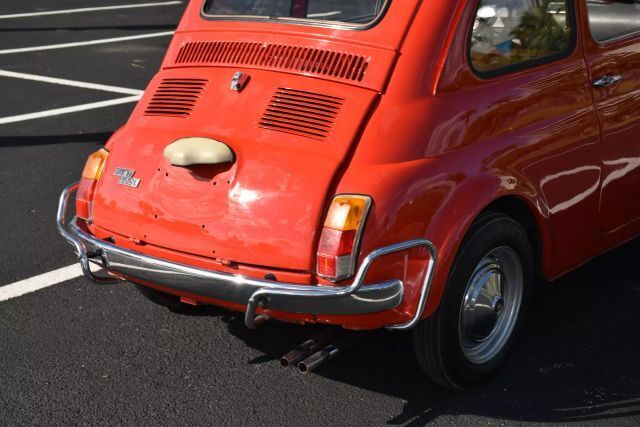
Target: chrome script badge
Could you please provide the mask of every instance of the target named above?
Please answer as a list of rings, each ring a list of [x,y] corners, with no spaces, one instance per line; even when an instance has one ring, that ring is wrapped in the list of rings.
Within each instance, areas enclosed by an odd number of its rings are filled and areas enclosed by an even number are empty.
[[[116,168],[114,174],[114,175],[119,177],[119,184],[136,188],[139,186],[141,180],[137,178],[134,178],[135,170],[132,170],[124,168]]]

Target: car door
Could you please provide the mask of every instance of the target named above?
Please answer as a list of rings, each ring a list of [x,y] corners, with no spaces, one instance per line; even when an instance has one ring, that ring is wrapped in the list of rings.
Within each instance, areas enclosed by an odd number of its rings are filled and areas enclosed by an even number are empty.
[[[593,97],[599,118],[602,137],[603,174],[601,188],[600,211],[599,215],[601,227],[607,231],[614,230],[640,217],[640,0],[607,1],[599,0],[587,0],[583,5],[583,12],[587,17],[585,21],[585,56],[591,77]]]

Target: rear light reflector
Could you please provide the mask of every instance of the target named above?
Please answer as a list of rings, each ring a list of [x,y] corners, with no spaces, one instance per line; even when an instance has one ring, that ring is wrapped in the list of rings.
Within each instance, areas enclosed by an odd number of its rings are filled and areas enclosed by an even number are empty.
[[[318,253],[325,254],[332,253],[336,255],[348,255],[353,252],[356,234],[356,230],[350,230],[342,231],[324,227],[319,244]]]
[[[332,281],[346,280],[354,274],[359,248],[359,242],[371,203],[371,197],[359,195],[341,195],[334,198],[328,211],[321,234],[317,254],[317,274]]]
[[[80,218],[85,220],[89,220],[91,216],[91,204],[93,200],[95,187],[95,181],[89,180],[82,178],[79,185],[76,195],[76,216]]]

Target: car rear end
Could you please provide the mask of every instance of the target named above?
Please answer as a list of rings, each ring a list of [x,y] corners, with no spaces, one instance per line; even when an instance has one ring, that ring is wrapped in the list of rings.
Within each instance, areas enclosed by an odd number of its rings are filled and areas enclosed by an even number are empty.
[[[336,189],[355,149],[362,131],[385,89],[406,29],[419,1],[406,1],[402,6],[379,0],[259,2],[197,1],[191,2],[169,48],[160,72],[154,77],[127,124],[112,136],[107,145],[89,158],[80,182],[67,188],[62,196],[57,220],[60,231],[75,247],[87,276],[100,283],[127,280],[198,303],[208,303],[246,312],[245,323],[252,328],[257,315],[298,322],[336,323],[349,328],[411,327],[421,315],[436,257],[434,245],[423,239],[408,240],[361,253],[361,241],[365,233],[375,240],[375,230],[366,230],[367,218],[376,208],[376,201],[356,188],[336,195]],[[421,247],[428,261],[420,267],[418,291],[410,294],[417,305],[408,315],[404,278],[380,266],[380,259]],[[66,210],[75,192],[77,218],[69,219]],[[91,261],[106,270],[109,275],[97,277],[88,266]]]

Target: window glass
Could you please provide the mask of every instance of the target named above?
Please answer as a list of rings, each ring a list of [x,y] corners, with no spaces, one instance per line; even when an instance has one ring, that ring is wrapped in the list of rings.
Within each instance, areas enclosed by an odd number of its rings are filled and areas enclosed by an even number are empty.
[[[481,0],[473,26],[470,50],[471,60],[474,69],[480,72],[487,72],[560,54],[568,50],[572,41],[571,21],[568,17],[568,1],[548,0]]]
[[[595,40],[602,42],[620,37],[640,30],[640,0],[611,1],[609,0],[587,0],[590,29]]]
[[[368,24],[375,20],[385,8],[389,0],[206,0],[204,8],[205,14],[223,16],[247,16],[273,18],[290,18],[326,21],[355,24]]]

